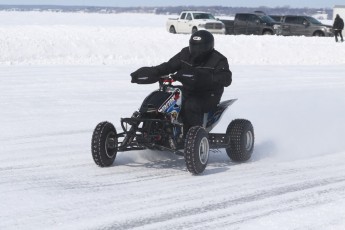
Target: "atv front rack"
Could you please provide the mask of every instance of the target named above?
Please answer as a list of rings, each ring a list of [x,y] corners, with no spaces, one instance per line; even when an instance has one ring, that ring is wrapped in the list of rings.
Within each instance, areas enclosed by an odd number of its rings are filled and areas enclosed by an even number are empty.
[[[123,138],[122,142],[118,142],[118,151],[128,151],[132,150],[153,149],[167,150],[175,152],[178,152],[178,150],[162,145],[156,143],[161,140],[165,140],[167,141],[172,134],[172,130],[174,127],[181,126],[182,128],[182,124],[178,123],[173,124],[167,120],[156,119],[146,118],[140,118],[133,117],[129,118],[121,118],[121,126],[124,132],[117,134],[117,138]],[[159,132],[155,131],[151,132],[154,128],[159,130]]]
[[[144,123],[144,122],[150,126],[147,128],[151,128],[152,124],[160,124],[164,127],[169,125],[172,124],[168,121],[165,121],[160,119],[142,118],[121,118],[121,126],[125,134],[130,134],[136,131],[143,131],[143,130],[139,128],[140,123]],[[134,126],[139,130],[132,130],[132,127]],[[128,125],[130,125],[131,126],[129,130],[127,126]]]

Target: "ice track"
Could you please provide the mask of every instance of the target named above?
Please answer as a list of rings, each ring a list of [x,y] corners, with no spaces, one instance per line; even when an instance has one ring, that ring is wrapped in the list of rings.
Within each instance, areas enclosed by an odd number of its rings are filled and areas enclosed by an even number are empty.
[[[140,104],[144,96],[155,89],[156,85],[139,86],[130,84],[128,75],[132,70],[130,66],[108,67],[18,67],[0,67],[0,121],[1,125],[0,142],[0,229],[247,229],[345,229],[345,203],[345,144],[343,140],[345,105],[345,81],[341,73],[345,71],[343,66],[312,67],[306,66],[280,68],[275,66],[233,66],[234,84],[224,93],[224,98],[240,98],[226,114],[217,129],[221,132],[231,120],[240,117],[249,118],[253,123],[256,135],[256,144],[253,157],[248,163],[238,164],[231,162],[224,151],[214,152],[210,155],[210,161],[205,173],[200,176],[192,176],[186,170],[184,159],[167,152],[142,151],[118,154],[114,167],[100,168],[93,163],[90,151],[90,145],[92,132],[97,123],[104,120],[112,121],[119,130],[119,117],[129,116]]]

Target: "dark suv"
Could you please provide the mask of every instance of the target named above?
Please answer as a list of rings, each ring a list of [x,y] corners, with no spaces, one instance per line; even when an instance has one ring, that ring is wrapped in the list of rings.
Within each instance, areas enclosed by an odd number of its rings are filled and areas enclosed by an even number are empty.
[[[290,35],[301,36],[301,35],[306,36],[333,36],[333,33],[332,26],[326,25],[323,24],[316,19],[312,17],[308,16],[291,15],[281,16],[273,16],[271,17],[278,21],[280,17],[280,20],[282,28],[282,35],[286,35],[286,36]]]
[[[281,22],[282,21],[284,16],[278,15],[268,15],[277,22]]]
[[[237,13],[234,20],[220,20],[225,24],[226,30],[226,34],[232,34],[239,35],[244,34],[249,35],[253,34],[254,35],[267,35],[280,34],[281,30],[280,23],[275,21],[267,15],[263,13],[256,12],[254,13]]]
[[[268,16],[264,14],[258,13],[239,13],[235,15],[234,26],[234,34],[251,34],[262,35],[266,34],[271,35],[280,33],[279,28],[280,30],[280,23],[278,23]]]

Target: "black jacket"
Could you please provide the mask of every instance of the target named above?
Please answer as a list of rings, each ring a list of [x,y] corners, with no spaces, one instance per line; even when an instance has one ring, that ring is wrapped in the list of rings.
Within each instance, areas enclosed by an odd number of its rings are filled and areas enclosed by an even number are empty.
[[[232,74],[229,69],[229,65],[227,59],[221,54],[218,51],[214,50],[207,56],[203,62],[196,64],[193,60],[191,56],[189,51],[189,47],[185,47],[177,54],[168,61],[160,65],[153,67],[158,71],[160,75],[164,75],[171,74],[176,72],[189,73],[192,71],[197,79],[195,83],[182,82],[184,87],[188,94],[191,94],[203,96],[208,96],[212,94],[216,96],[221,97],[225,87],[229,86],[232,81]]]
[[[343,30],[344,28],[344,24],[343,19],[338,16],[337,16],[334,21],[333,28],[335,30]]]

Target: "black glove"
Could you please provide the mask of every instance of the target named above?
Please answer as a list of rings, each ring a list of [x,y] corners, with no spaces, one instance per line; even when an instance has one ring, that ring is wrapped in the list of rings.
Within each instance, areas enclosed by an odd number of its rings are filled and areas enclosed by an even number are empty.
[[[193,86],[195,83],[197,78],[196,73],[196,69],[192,67],[189,67],[182,69],[175,73],[172,77],[175,81],[180,81],[181,83],[189,86]]]
[[[150,84],[154,83],[158,81],[160,76],[158,70],[153,67],[142,67],[130,74],[132,79],[131,80],[132,83],[143,84]]]
[[[208,70],[200,69],[189,66],[188,67],[178,71],[172,78],[177,81],[179,81],[188,88],[193,89],[205,88],[210,87],[214,80],[213,79],[213,75],[212,71]]]
[[[196,76],[192,74],[188,73],[185,73],[185,71],[179,71],[174,75],[172,77],[175,81],[179,81],[184,84],[191,85],[193,85],[195,82]]]

